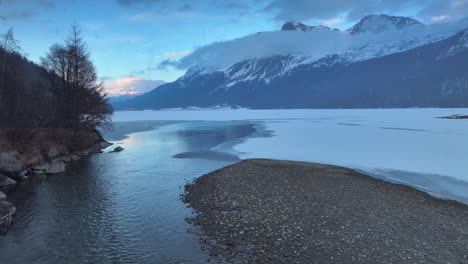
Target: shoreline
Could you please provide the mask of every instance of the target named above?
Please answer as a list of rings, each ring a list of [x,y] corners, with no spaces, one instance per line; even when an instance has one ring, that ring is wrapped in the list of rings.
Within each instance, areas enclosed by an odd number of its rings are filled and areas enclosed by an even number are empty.
[[[253,159],[241,162],[205,175],[186,185],[183,201],[197,212],[187,221],[199,227],[199,238],[213,256],[221,256],[235,263],[308,263],[312,260],[317,263],[413,263],[415,259],[429,263],[468,263],[467,249],[468,241],[468,206],[455,201],[438,199],[424,192],[406,185],[394,184],[342,167],[312,163]]]
[[[51,134],[45,133],[47,138],[43,138],[37,142],[31,142],[31,145],[25,148],[21,146],[11,146],[0,151],[0,233],[6,233],[14,219],[13,215],[16,213],[16,207],[12,203],[8,201],[8,196],[18,190],[21,185],[27,184],[35,179],[66,172],[68,164],[75,162],[92,154],[99,153],[113,144],[106,141],[98,131],[94,130],[89,131],[81,131],[82,147],[76,148],[72,151],[69,151],[69,147],[58,140],[51,140]],[[39,130],[38,134],[42,133]]]
[[[163,126],[178,123],[182,121],[169,121],[147,120],[142,121],[121,121],[112,123],[112,129],[108,130],[101,130],[100,132],[108,141],[112,141],[116,142],[124,140],[129,138],[129,135],[136,133],[150,131]]]

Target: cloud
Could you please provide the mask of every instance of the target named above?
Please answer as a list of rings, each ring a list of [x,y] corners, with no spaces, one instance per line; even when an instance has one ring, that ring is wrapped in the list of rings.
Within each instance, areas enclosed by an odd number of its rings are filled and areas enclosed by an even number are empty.
[[[27,19],[31,18],[35,16],[40,12],[45,9],[52,8],[55,6],[55,0],[0,0],[0,17],[2,17],[11,20],[20,20]]]
[[[346,13],[353,19],[361,16],[365,14],[377,11],[382,11],[390,7],[395,8],[411,0],[406,1],[402,0],[381,1],[369,0],[355,0],[351,1],[347,0],[334,0],[320,1],[298,0],[271,0],[262,11],[271,13],[274,20],[283,21],[295,20],[304,21],[313,19],[317,19],[321,20],[328,19],[335,17],[337,14]]]
[[[168,59],[159,63],[158,66],[154,67],[148,67],[148,70],[152,71],[155,70],[164,70],[172,67],[173,68],[177,68],[182,69],[187,68],[189,67],[183,67],[181,66],[179,61],[177,61]]]
[[[117,3],[127,8],[131,7],[136,8],[148,10],[150,7],[152,11],[163,12],[167,13],[171,11],[182,12],[189,12],[193,10],[193,6],[187,1],[182,1],[160,0],[117,0]]]
[[[244,15],[252,11],[252,4],[267,0],[235,0],[237,1],[203,0],[196,1],[182,0],[177,1],[169,0],[115,0],[118,4],[127,8],[131,8],[143,10],[146,12],[154,12],[158,15],[164,14],[164,16],[169,16],[173,13],[194,13],[207,14],[211,16],[213,15],[213,10],[224,13],[240,14]]]
[[[416,15],[420,16],[423,20],[429,21],[434,17],[446,15],[452,18],[456,17],[459,18],[468,15],[468,0],[372,0],[332,0],[322,1],[300,0],[269,0],[264,7],[262,11],[270,14],[274,20],[280,21],[299,20],[297,21],[318,20],[329,20],[344,14],[347,21],[355,21],[368,14],[383,13],[395,14],[406,11],[422,9],[421,12],[414,11]]]
[[[104,82],[104,87],[106,91],[110,96],[129,95],[135,95],[145,93],[150,91],[165,83],[164,81],[158,80],[147,80],[140,77],[131,76],[129,77],[121,78],[114,81],[108,81]]]
[[[261,13],[278,22],[283,22],[292,20],[297,21],[305,21],[314,20],[330,22],[329,25],[333,25],[333,22],[338,22],[337,17],[340,17],[345,22],[354,22],[366,15],[383,13],[394,14],[411,11],[417,16],[426,22],[434,21],[435,17],[448,16],[450,21],[468,15],[468,0],[239,0],[235,1],[203,0],[197,1],[195,6],[193,2],[185,1],[161,0],[115,0],[121,5],[128,7],[145,8],[145,11],[151,7],[151,11],[167,14],[180,11],[208,13],[212,14],[213,9],[222,12],[234,15],[242,14],[241,15]],[[135,17],[134,20],[144,20],[144,17]]]
[[[245,17],[242,17],[238,18],[233,18],[229,20],[229,22],[235,24],[240,24],[247,23],[251,20],[249,18]]]
[[[150,13],[146,12],[142,13],[139,13],[128,17],[125,19],[131,22],[150,22],[154,20],[154,15]]]
[[[155,5],[165,4],[169,1],[159,0],[117,0],[118,3],[125,6],[135,6],[142,5],[144,6]]]
[[[342,18],[336,17],[338,18],[334,18],[326,20],[321,20],[320,22],[324,25],[330,26],[342,23],[343,21],[344,23],[344,19]]]
[[[419,12],[419,16],[427,18],[427,23],[439,23],[448,22],[460,19],[468,16],[468,0],[452,0],[448,1],[433,1],[429,4],[425,5],[425,7]]]
[[[251,6],[249,4],[236,1],[233,1],[229,2],[224,2],[220,4],[218,3],[216,7],[219,9],[226,10],[233,10],[243,12],[248,12],[251,10]]]
[[[153,23],[157,21],[168,20],[173,20],[178,21],[182,20],[196,17],[200,17],[200,14],[191,10],[187,9],[179,9],[169,12],[163,11],[163,12],[151,10],[149,11],[145,11],[128,16],[123,16],[122,19],[126,21],[138,23]]]
[[[451,20],[451,17],[446,15],[443,15],[439,16],[435,16],[430,19],[429,23],[433,24],[442,23],[446,22]]]
[[[110,81],[112,78],[108,76],[103,76],[98,79],[101,81]]]
[[[163,57],[167,58],[172,57],[179,57],[188,55],[192,53],[191,49],[186,51],[176,52],[165,52],[163,55]]]
[[[179,7],[178,7],[177,11],[182,12],[192,12],[194,10],[193,6],[187,3],[184,4]]]
[[[295,55],[307,57],[308,60],[313,61],[324,57],[328,55],[339,54],[347,51],[360,49],[370,43],[384,47],[387,45],[394,47],[396,39],[403,42],[417,41],[424,41],[428,35],[435,35],[448,32],[455,33],[468,26],[468,20],[457,23],[451,23],[444,25],[410,28],[404,30],[389,32],[385,34],[373,34],[351,35],[341,31],[325,31],[321,30],[305,32],[297,31],[286,31],[264,32],[229,41],[213,43],[197,49],[190,54],[178,60],[165,60],[159,64],[158,69],[166,69],[170,67],[182,70],[192,67],[205,67],[217,69],[222,69],[241,61],[251,59],[275,56],[276,55]]]

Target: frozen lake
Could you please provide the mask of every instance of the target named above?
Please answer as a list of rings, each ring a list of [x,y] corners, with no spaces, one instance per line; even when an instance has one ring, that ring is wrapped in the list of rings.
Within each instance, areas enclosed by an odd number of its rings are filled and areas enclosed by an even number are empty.
[[[468,120],[447,120],[434,117],[463,113],[468,113],[468,109],[410,109],[402,110],[224,110],[117,112],[114,117],[115,129],[104,134],[106,138],[125,148],[124,152],[96,154],[71,165],[65,173],[48,177],[42,182],[33,182],[22,191],[13,193],[9,198],[17,207],[15,223],[9,233],[0,239],[0,259],[6,263],[201,263],[212,259],[201,247],[196,236],[187,230],[194,228],[184,220],[193,213],[179,198],[185,183],[204,174],[247,158],[270,158],[318,162],[347,166],[387,180],[411,185],[442,197],[446,197],[468,203]]]
[[[367,109],[345,110],[240,110],[186,110],[127,112],[117,112],[114,117],[114,121],[146,120],[176,120],[180,121],[195,120],[225,121],[236,120],[248,120],[261,123],[267,130],[272,131],[273,137],[254,137],[234,146],[234,149],[241,158],[269,158],[315,162],[339,165],[353,168],[390,181],[405,183],[428,191],[443,197],[447,196],[468,202],[468,120],[459,120],[441,119],[437,117],[468,113],[468,109]]]

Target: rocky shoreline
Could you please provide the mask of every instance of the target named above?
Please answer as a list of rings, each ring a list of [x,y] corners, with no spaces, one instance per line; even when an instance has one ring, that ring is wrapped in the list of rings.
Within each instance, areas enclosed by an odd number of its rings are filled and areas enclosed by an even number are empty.
[[[468,263],[468,206],[457,202],[438,199],[411,187],[385,182],[346,168],[320,164],[267,160],[247,160],[205,175],[186,185],[183,199],[196,213],[187,220],[197,227],[195,231],[213,257],[221,257],[231,263]]]
[[[8,194],[13,192],[17,189],[18,185],[24,184],[36,177],[41,177],[65,172],[68,163],[75,162],[82,158],[94,153],[98,153],[112,144],[103,139],[99,132],[95,131],[87,132],[82,147],[74,147],[72,152],[70,147],[55,141],[49,141],[46,147],[33,144],[27,150],[21,152],[12,147],[0,151],[0,231],[6,232],[11,222],[12,215],[17,211],[14,205],[8,201]]]

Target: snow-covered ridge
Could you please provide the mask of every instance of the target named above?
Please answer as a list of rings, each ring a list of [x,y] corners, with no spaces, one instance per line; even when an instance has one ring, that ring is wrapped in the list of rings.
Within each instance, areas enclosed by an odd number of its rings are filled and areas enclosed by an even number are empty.
[[[301,65],[310,65],[314,67],[332,66],[338,63],[347,64],[406,51],[412,49],[448,38],[468,28],[468,19],[464,19],[454,23],[425,26],[410,18],[383,16],[368,16],[360,21],[354,28],[363,30],[372,21],[378,21],[376,28],[382,27],[381,22],[390,20],[392,24],[399,25],[392,28],[386,28],[385,32],[375,33],[370,26],[370,32],[359,34],[351,34],[351,28],[348,32],[336,31],[290,31],[270,32],[248,36],[229,44],[236,46],[237,43],[241,49],[247,46],[246,42],[262,43],[263,50],[274,49],[278,52],[260,54],[251,58],[240,58],[228,64],[219,63],[191,68],[183,79],[191,76],[211,74],[216,72],[225,76],[226,82],[223,88],[228,89],[241,82],[254,81],[262,81],[267,84],[276,78],[289,73]],[[446,53],[450,55],[460,48],[468,47],[468,34],[464,34],[465,41]]]
[[[399,30],[414,26],[423,27],[425,26],[422,23],[414,19],[407,17],[394,16],[382,15],[368,15],[363,18],[354,26],[347,30],[350,34],[366,34],[370,33],[375,34],[382,33],[386,31]]]
[[[316,30],[335,31],[339,31],[338,29],[334,29],[323,25],[310,26],[299,22],[287,22],[282,26],[281,31],[311,31]]]

